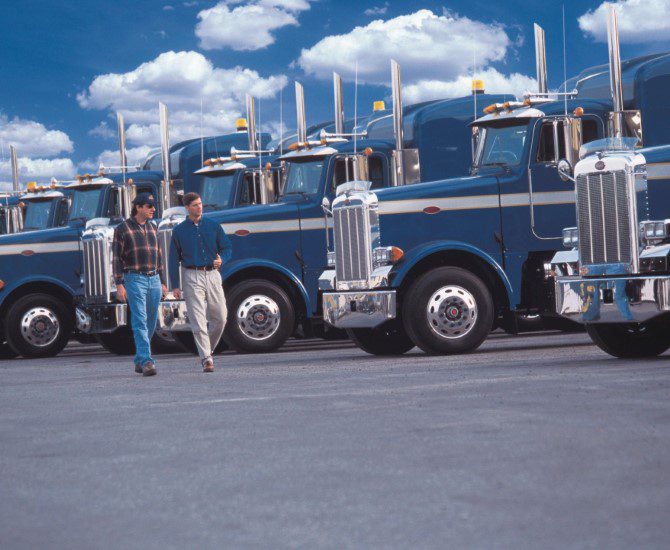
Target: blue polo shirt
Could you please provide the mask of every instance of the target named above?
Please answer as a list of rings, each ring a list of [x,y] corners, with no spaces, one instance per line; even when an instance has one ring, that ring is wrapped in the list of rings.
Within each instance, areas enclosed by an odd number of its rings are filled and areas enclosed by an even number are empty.
[[[197,225],[188,217],[173,229],[169,258],[170,270],[170,277],[173,287],[179,284],[178,268],[179,264],[199,267],[212,265],[218,253],[224,264],[232,257],[232,244],[220,224],[203,216]]]

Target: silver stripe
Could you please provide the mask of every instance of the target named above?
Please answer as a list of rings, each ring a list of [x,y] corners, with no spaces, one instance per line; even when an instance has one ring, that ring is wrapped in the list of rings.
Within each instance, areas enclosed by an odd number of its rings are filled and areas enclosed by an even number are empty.
[[[37,253],[52,253],[78,251],[79,249],[79,245],[78,241],[68,241],[66,242],[34,243],[15,244],[5,245],[0,245],[0,255],[11,255],[20,254],[27,250]]]
[[[647,175],[648,179],[670,179],[670,163],[652,163],[647,165]]]

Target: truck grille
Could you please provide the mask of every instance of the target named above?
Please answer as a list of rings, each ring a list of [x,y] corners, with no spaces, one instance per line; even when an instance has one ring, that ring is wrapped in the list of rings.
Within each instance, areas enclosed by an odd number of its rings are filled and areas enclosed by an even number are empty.
[[[107,239],[101,238],[83,239],[84,288],[86,301],[90,303],[109,303],[112,285],[111,262],[111,244]]]
[[[362,206],[347,206],[333,210],[334,226],[334,244],[337,282],[345,282],[367,280],[370,276],[372,269],[371,231],[368,210]]]
[[[619,263],[630,264],[632,260],[632,252],[635,236],[631,234],[631,214],[629,210],[630,198],[625,171],[579,175],[576,179],[577,187],[577,206],[580,256],[583,265],[593,265]]]
[[[169,275],[169,261],[170,247],[172,235],[172,227],[162,227],[158,232],[158,242],[162,256],[164,273],[167,284],[168,290],[173,290]]]

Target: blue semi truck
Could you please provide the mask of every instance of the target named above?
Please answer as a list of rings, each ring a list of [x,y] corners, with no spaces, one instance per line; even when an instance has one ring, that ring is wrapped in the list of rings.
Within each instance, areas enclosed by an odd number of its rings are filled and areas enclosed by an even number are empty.
[[[564,228],[564,245],[568,249],[555,254],[546,274],[555,284],[556,312],[563,317],[584,325],[593,342],[610,355],[620,358],[654,357],[670,348],[670,223],[668,212],[670,201],[670,145],[652,146],[668,142],[665,127],[670,113],[663,88],[649,88],[650,81],[666,89],[670,81],[670,55],[642,58],[631,71],[617,64],[617,55],[612,55],[609,72],[614,102],[613,134],[611,138],[591,143],[583,148],[571,179],[575,183],[576,227]],[[642,97],[659,116],[649,118],[642,109],[640,131],[632,134],[627,131],[630,90]],[[617,53],[616,12],[610,9],[608,25],[608,41],[611,52]]]
[[[363,176],[371,180],[375,189],[418,182],[437,173],[452,175],[467,172],[472,154],[472,132],[468,125],[472,120],[473,103],[502,102],[512,100],[511,96],[478,94],[467,98],[429,102],[409,107],[402,113],[398,71],[395,64],[398,85],[394,97],[394,115],[378,116],[346,134],[342,107],[336,96],[335,132],[324,131],[318,140],[308,139],[301,85],[297,84],[298,142],[293,150],[279,157],[279,161],[286,164],[286,174],[279,200],[271,204],[204,214],[221,224],[233,242],[233,260],[221,267],[230,317],[223,337],[230,346],[240,352],[266,352],[278,348],[300,326],[305,334],[323,333],[318,278],[326,266],[324,200],[333,200],[336,186]],[[186,312],[183,302],[169,300],[163,303],[160,321],[165,328],[184,328]],[[399,140],[395,137],[399,131],[393,120],[400,120],[406,137]]]
[[[656,118],[666,108],[660,100],[667,87],[667,57],[650,77],[648,72],[635,70],[641,63],[630,62],[628,76],[634,80],[626,111],[616,112],[609,97],[599,99],[597,70],[579,82],[576,91],[558,95],[547,93],[543,30],[536,26],[536,52],[540,92],[527,95],[524,101],[489,105],[472,126],[478,130],[479,138],[470,176],[375,191],[366,181],[340,188],[331,206],[335,236],[330,269],[321,276],[324,318],[333,326],[346,329],[358,346],[372,354],[399,354],[417,346],[429,353],[463,353],[477,348],[496,325],[516,333],[520,315],[553,314],[553,283],[545,278],[545,267],[562,244],[562,228],[575,223],[575,190],[565,178],[570,176],[579,157],[580,145],[612,135],[611,125],[620,118],[627,134],[633,135],[650,145],[669,142],[666,121]]]
[[[86,269],[90,262],[97,264],[100,260],[88,255],[82,236],[98,227],[110,227],[129,215],[131,199],[137,192],[150,192],[162,198],[159,215],[184,188],[197,188],[202,182],[190,180],[192,164],[201,165],[202,151],[225,154],[234,146],[241,147],[246,143],[246,131],[227,135],[179,143],[168,149],[175,168],[172,172],[170,189],[163,187],[164,171],[150,170],[126,172],[125,154],[122,158],[122,172],[94,177],[81,177],[61,189],[68,201],[69,211],[64,222],[58,226],[32,231],[0,236],[0,344],[7,354],[18,354],[28,357],[49,356],[57,354],[65,345],[77,326],[86,329],[92,320],[76,316],[76,303],[86,298],[88,292],[96,292],[91,286],[95,280]]]

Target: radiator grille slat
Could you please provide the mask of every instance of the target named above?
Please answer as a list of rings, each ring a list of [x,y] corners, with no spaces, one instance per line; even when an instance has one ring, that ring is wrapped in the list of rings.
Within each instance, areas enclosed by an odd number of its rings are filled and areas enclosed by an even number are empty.
[[[111,244],[105,238],[91,238],[89,239],[84,239],[82,243],[83,250],[84,270],[84,291],[87,302],[92,303],[109,303],[112,284],[111,275]]]
[[[334,221],[334,239],[336,263],[336,278],[342,282],[367,280],[371,274],[372,268],[371,232],[368,211],[362,206],[349,206],[335,209],[333,213]]]
[[[606,173],[596,173],[579,175],[576,179],[577,189],[577,209],[580,240],[579,246],[582,265],[594,265],[618,263],[628,264],[632,261],[631,252],[635,237],[630,230],[630,213],[628,207],[630,200],[625,171]]]

